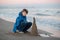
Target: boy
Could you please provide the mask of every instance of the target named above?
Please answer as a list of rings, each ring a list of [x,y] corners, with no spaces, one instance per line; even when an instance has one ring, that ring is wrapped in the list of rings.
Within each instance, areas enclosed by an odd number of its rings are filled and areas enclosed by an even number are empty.
[[[25,32],[23,33],[29,32],[27,30],[31,27],[32,23],[31,22],[27,22],[26,17],[27,13],[28,15],[28,10],[27,9],[23,9],[19,14],[19,16],[18,16],[14,25],[13,31],[15,34],[17,29],[19,32]]]

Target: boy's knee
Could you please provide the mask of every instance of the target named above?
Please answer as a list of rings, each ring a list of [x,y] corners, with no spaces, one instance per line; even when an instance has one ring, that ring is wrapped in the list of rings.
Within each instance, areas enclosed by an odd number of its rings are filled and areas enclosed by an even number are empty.
[[[32,25],[32,22],[28,22],[28,24]]]

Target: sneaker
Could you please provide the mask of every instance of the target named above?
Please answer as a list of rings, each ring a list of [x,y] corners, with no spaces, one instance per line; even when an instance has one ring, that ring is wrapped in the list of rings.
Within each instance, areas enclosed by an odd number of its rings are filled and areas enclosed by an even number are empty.
[[[25,33],[21,31],[20,31],[19,33]]]

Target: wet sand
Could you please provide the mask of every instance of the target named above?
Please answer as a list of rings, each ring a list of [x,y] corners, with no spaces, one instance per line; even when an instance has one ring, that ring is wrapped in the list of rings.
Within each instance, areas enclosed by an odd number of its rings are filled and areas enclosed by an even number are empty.
[[[60,38],[58,37],[54,37],[49,35],[51,35],[53,34],[43,30],[41,30],[39,28],[38,32],[39,30],[39,34],[44,34],[48,35],[50,36],[49,37],[36,36],[33,36],[28,33],[29,34],[19,33],[14,34],[12,31],[14,23],[12,22],[6,21],[0,18],[0,40],[60,40]],[[30,28],[29,32],[31,30]]]

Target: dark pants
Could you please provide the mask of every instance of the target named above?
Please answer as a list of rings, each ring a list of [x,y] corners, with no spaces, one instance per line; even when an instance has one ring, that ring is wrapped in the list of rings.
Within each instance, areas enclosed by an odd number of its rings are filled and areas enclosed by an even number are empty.
[[[26,31],[31,27],[32,23],[31,22],[27,22],[27,23],[22,22],[20,26],[19,24],[20,27],[18,27],[19,31],[21,31],[25,32]]]

